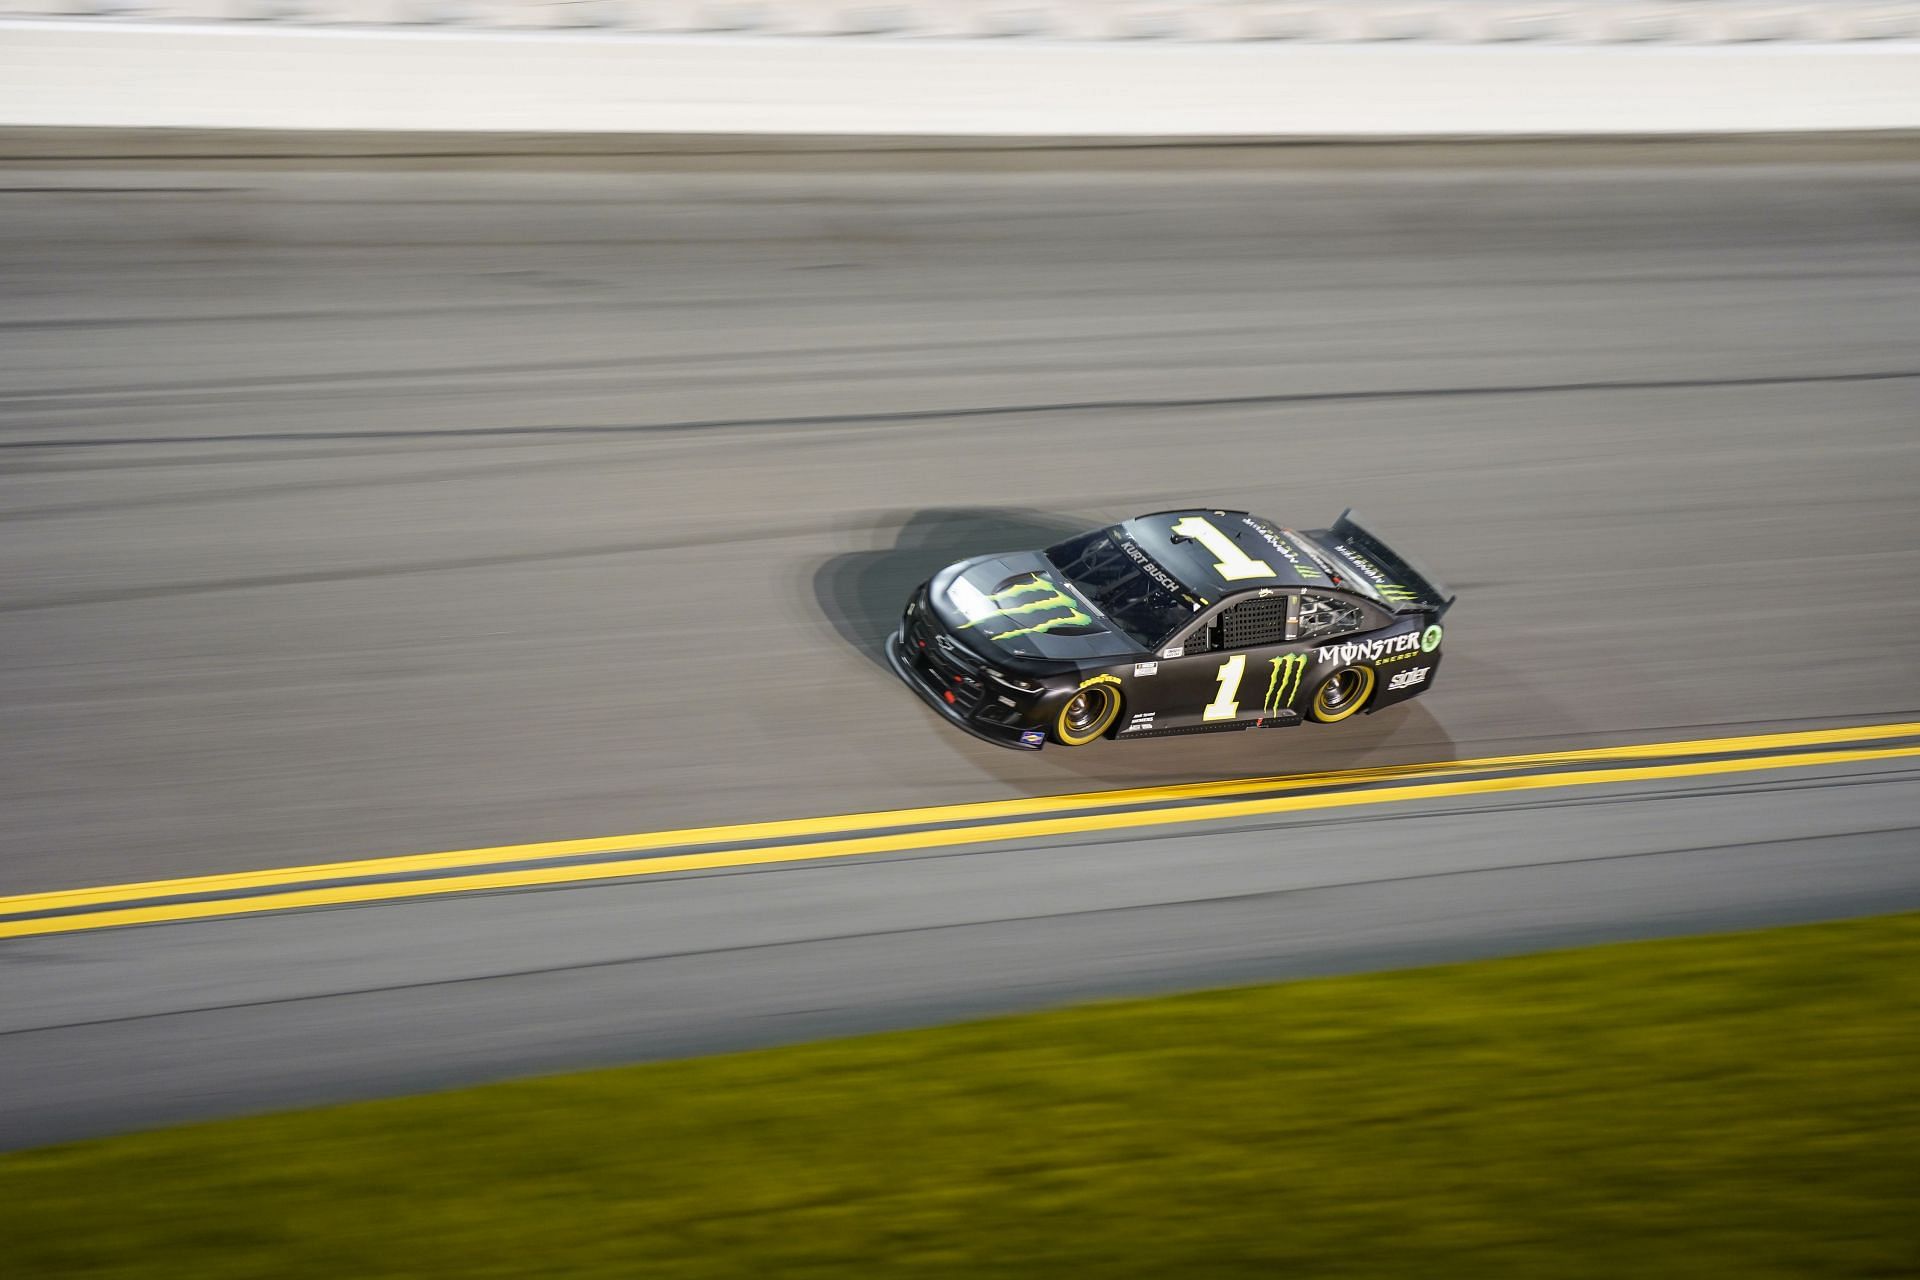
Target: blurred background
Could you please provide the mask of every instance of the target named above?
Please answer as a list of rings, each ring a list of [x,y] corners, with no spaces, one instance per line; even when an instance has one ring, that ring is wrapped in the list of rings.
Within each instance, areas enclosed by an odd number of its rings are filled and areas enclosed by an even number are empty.
[[[1680,742],[1725,760],[1776,734],[1914,726],[1920,568],[1920,5],[1744,2],[1118,3],[318,2],[0,3],[0,893],[0,926],[115,904],[223,900],[277,869],[692,828]],[[1650,777],[1527,798],[1429,795],[1350,818],[1253,818],[1144,836],[1051,833],[975,850],[514,887],[413,901],[8,938],[0,1134],[14,1148],[205,1118],[1183,990],[1915,908],[1916,782],[1898,747],[1872,761],[1792,761],[1733,780]],[[898,685],[880,651],[911,588],[945,563],[1184,505],[1249,509],[1306,528],[1356,506],[1457,589],[1444,681],[1422,699],[1334,728],[1009,753],[956,734]],[[545,869],[641,847],[632,839],[514,854]],[[280,882],[372,883],[402,874],[385,865]]]

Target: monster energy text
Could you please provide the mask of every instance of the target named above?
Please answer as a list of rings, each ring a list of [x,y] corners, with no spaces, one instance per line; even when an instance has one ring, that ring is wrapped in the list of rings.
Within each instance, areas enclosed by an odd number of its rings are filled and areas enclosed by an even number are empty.
[[[1389,655],[1411,652],[1420,649],[1422,641],[1421,633],[1409,631],[1398,635],[1377,639],[1349,642],[1317,647],[1319,661],[1349,663],[1361,660],[1373,662]]]

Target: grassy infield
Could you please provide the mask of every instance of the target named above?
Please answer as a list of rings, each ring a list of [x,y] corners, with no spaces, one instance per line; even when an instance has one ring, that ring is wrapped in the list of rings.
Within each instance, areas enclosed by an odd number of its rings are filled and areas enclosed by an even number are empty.
[[[1890,1276],[1920,1269],[1920,915],[1742,935],[1612,947],[1469,965],[1104,1005],[936,1030],[580,1075],[115,1139],[0,1158],[0,1269],[11,1275],[329,1276],[1215,1276]]]

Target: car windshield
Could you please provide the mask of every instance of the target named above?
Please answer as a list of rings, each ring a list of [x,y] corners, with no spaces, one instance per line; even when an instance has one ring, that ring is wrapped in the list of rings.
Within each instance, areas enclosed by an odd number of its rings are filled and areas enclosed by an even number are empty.
[[[1156,649],[1190,618],[1197,605],[1176,590],[1178,583],[1134,545],[1118,526],[1077,536],[1046,550],[1046,558],[1100,610],[1145,649]]]

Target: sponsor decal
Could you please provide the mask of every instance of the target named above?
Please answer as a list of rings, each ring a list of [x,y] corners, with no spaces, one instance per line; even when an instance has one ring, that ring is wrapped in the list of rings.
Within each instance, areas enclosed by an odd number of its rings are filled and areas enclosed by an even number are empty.
[[[1347,664],[1362,660],[1373,663],[1391,655],[1411,653],[1424,642],[1420,633],[1406,632],[1394,636],[1322,646],[1316,650],[1319,661]],[[1429,633],[1435,633],[1434,644],[1438,643],[1438,627],[1429,628]]]
[[[1284,709],[1299,692],[1302,678],[1309,664],[1308,655],[1302,652],[1277,656],[1270,660],[1272,669],[1262,708],[1262,716],[1275,714]]]
[[[1379,659],[1373,665],[1380,667],[1408,661],[1421,656],[1417,651],[1397,654]]]
[[[1388,691],[1403,689],[1415,686],[1424,682],[1430,671],[1431,667],[1422,667],[1406,670],[1395,674],[1389,682],[1387,686]]]
[[[1389,574],[1362,552],[1347,543],[1339,543],[1335,549],[1367,578],[1381,599],[1390,602],[1410,602],[1419,599],[1418,593],[1405,585],[1392,581]]]
[[[1154,726],[1155,712],[1134,713],[1124,732],[1131,732],[1151,730]]]
[[[1134,677],[1145,677],[1157,675],[1158,665],[1157,661],[1135,663],[1133,671]]]
[[[1111,674],[1099,674],[1082,681],[1079,685],[1078,689],[1085,689],[1096,684],[1110,683],[1116,685],[1123,683],[1119,677]]]
[[[1184,646],[1172,646],[1166,648],[1161,651],[1160,657],[1164,659],[1176,659],[1184,656]]]
[[[1443,634],[1442,629],[1438,624],[1427,626],[1420,639],[1421,652],[1429,653],[1437,649],[1441,642]]]
[[[1036,574],[1034,579],[1003,588],[992,595],[982,597],[979,611],[969,610],[969,621],[961,626],[962,630],[996,620],[1017,624],[1002,630],[989,632],[991,640],[1004,641],[1027,635],[1043,634],[1060,627],[1090,625],[1093,619],[1078,608],[1076,602],[1053,583]]]
[[[1282,531],[1262,520],[1251,517],[1243,517],[1242,523],[1250,528],[1272,547],[1275,552],[1288,562],[1303,581],[1320,579],[1323,575],[1304,550]]]
[[[1363,553],[1347,543],[1343,542],[1335,545],[1335,550],[1355,567],[1376,587],[1391,585],[1388,574]]]
[[[1122,540],[1119,544],[1124,553],[1128,555],[1142,571],[1170,592],[1183,597],[1187,594],[1184,587],[1131,540]]]
[[[1040,747],[1044,744],[1045,732],[1040,729],[1025,729],[1020,732],[1019,739],[1022,746]]]

